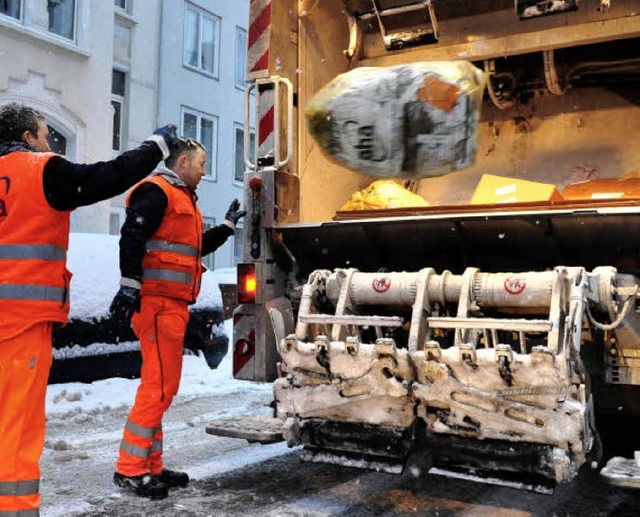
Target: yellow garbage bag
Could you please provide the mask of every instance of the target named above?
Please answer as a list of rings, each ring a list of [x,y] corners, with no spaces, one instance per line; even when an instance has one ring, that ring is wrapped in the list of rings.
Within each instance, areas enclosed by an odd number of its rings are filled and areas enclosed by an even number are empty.
[[[413,193],[400,185],[393,180],[385,179],[375,181],[366,188],[353,194],[350,199],[340,210],[345,211],[381,209],[429,206],[428,202],[418,195]]]

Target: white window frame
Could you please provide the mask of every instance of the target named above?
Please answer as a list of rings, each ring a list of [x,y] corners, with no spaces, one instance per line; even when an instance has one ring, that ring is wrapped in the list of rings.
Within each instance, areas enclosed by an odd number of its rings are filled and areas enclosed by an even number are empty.
[[[114,8],[122,12],[129,13],[130,13],[131,5],[131,1],[129,0],[124,0],[124,7],[121,7],[115,4],[115,0],[114,1]]]
[[[242,162],[244,165],[244,124],[234,122],[233,136],[232,141],[233,148],[232,151],[232,155],[234,159],[233,180],[233,184],[239,186],[243,186],[244,176],[240,180],[236,178],[236,156],[237,152],[236,137],[236,133],[238,129],[243,132],[242,137],[241,149],[240,150],[242,154]],[[255,140],[255,129],[250,127],[250,134],[254,136],[254,145],[256,145]],[[249,155],[252,160],[253,158],[253,153],[250,151]]]
[[[53,136],[51,133],[51,129],[52,129],[62,136],[65,140],[65,153],[57,153],[66,158],[69,156],[69,150],[70,146],[69,141],[69,137],[60,130],[57,125],[49,120],[47,120],[47,124],[49,127],[50,135],[49,142],[50,146],[52,143],[51,139]],[[56,152],[58,151],[53,151]]]
[[[3,13],[0,13],[0,17],[3,19],[8,20],[14,23],[23,23],[25,18],[24,13],[25,5],[25,1],[23,0],[18,0],[19,10],[19,17],[17,18],[14,17]]]
[[[212,121],[213,132],[211,146],[211,153],[207,157],[207,163],[211,163],[211,169],[210,174],[205,172],[203,179],[211,181],[217,181],[218,142],[219,126],[219,121],[218,116],[210,114],[182,106],[180,119],[181,127],[180,134],[186,136],[193,138],[207,147],[202,140],[201,131],[202,126],[201,122],[203,118]],[[184,117],[188,114],[196,117],[196,126],[197,134],[194,136],[186,134],[185,130]]]
[[[246,30],[236,25],[235,56],[235,87],[243,91],[246,90],[247,86],[246,76],[248,35]],[[241,38],[243,38],[243,42],[241,45]]]
[[[123,152],[125,145],[124,146],[125,136],[125,115],[126,103],[127,85],[128,75],[125,71],[114,68],[113,71],[124,74],[124,95],[120,95],[113,93],[113,83],[111,89],[112,90],[111,97],[111,104],[116,103],[120,104],[120,123],[119,134],[120,136],[119,149],[114,149],[112,144],[112,151],[116,154]],[[114,108],[113,116],[115,116],[115,110]],[[112,133],[112,143],[113,141],[113,135]]]
[[[183,29],[183,66],[191,70],[204,74],[213,78],[218,79],[219,75],[221,19],[220,17],[210,12],[196,6],[188,2],[185,2]],[[185,54],[187,34],[186,27],[186,17],[189,10],[195,12],[198,16],[198,37],[197,46],[198,50],[197,57],[197,67],[187,63]],[[201,67],[202,57],[202,47],[203,19],[206,18],[213,22],[215,27],[213,65],[212,72]]]
[[[51,31],[50,29],[47,29],[47,32],[51,37],[59,39],[63,41],[68,42],[76,43],[78,40],[78,12],[80,0],[74,0],[74,9],[72,22],[72,26],[73,34],[72,38],[67,38],[67,37]]]
[[[215,256],[216,252],[214,251],[203,257],[202,258],[202,262],[207,269],[211,270],[211,271],[215,269]],[[216,226],[216,222],[215,218],[203,216],[203,233],[210,229]]]

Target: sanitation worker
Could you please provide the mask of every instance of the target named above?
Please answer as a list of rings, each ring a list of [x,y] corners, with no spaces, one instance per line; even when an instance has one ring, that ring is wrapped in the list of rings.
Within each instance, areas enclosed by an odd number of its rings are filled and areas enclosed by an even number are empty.
[[[221,246],[234,233],[236,222],[246,214],[237,200],[233,200],[223,223],[203,233],[202,217],[197,205],[195,190],[204,173],[207,153],[201,143],[180,137],[177,148],[153,174],[134,187],[127,201],[127,216],[121,231],[120,248],[121,286],[111,305],[111,313],[120,320],[131,320],[133,329],[140,342],[142,360],[141,381],[124,429],[113,482],[137,495],[158,499],[166,497],[169,488],[186,486],[190,479],[186,473],[165,469],[163,461],[163,442],[162,419],[178,390],[181,376],[184,338],[189,317],[188,306],[197,300],[203,268],[201,258]]]
[[[52,152],[48,144],[49,133],[44,116],[36,110],[14,103],[0,107],[0,515],[24,516],[39,515],[39,460],[44,446],[46,389],[52,360],[52,327],[66,324],[69,307],[69,285],[71,274],[65,267],[70,227],[70,212],[80,206],[88,205],[120,194],[151,172],[178,142],[174,125],[160,128],[136,149],[125,153],[113,160],[91,164],[75,164]]]

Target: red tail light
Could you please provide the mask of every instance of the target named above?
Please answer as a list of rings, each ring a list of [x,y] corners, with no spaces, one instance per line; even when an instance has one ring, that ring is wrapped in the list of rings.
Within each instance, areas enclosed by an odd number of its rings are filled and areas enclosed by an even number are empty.
[[[255,303],[256,299],[257,282],[255,269],[255,265],[253,263],[237,264],[237,281],[238,303],[242,304],[247,303]]]

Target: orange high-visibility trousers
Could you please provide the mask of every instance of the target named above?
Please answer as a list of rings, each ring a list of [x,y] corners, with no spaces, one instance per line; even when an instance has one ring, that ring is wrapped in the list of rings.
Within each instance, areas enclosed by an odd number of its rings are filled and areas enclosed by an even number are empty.
[[[0,340],[0,516],[6,512],[17,517],[37,516],[40,503],[39,488],[40,471],[39,462],[43,449],[45,434],[45,405],[47,384],[52,361],[52,323],[42,322],[32,326],[17,336],[7,340]]]
[[[139,340],[142,358],[141,381],[124,430],[115,471],[127,476],[135,476],[147,473],[158,474],[163,470],[162,447],[162,417],[171,404],[178,390],[181,376],[184,338],[189,317],[187,302],[170,298],[146,295],[142,297],[140,312],[133,315],[132,326]]]

